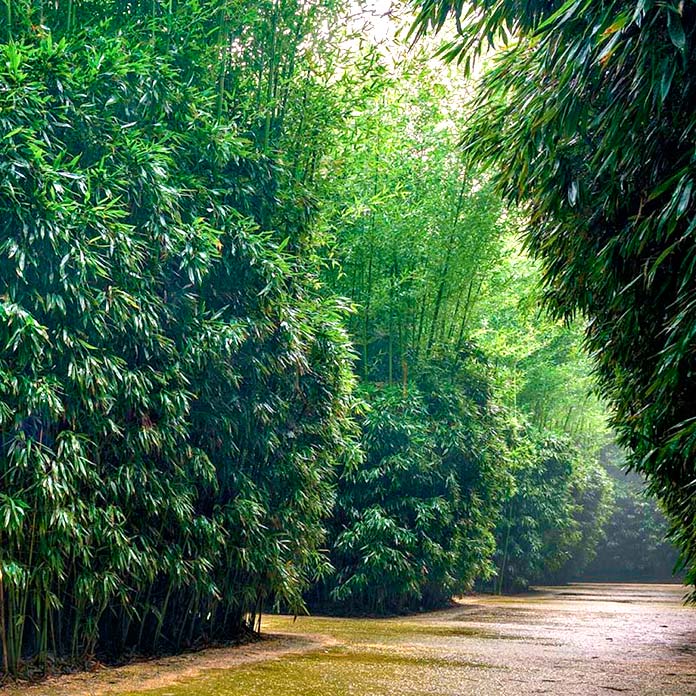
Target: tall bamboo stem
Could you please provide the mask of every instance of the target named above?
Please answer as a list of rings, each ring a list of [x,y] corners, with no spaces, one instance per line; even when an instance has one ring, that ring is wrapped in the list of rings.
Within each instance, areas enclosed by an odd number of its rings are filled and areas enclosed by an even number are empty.
[[[9,672],[8,651],[6,629],[5,606],[5,600],[4,581],[2,569],[2,565],[0,565],[0,647],[2,648],[3,662],[3,671],[6,676]]]
[[[7,35],[7,41],[9,42],[13,40],[12,25],[13,18],[12,13],[12,0],[5,0],[6,13]]]

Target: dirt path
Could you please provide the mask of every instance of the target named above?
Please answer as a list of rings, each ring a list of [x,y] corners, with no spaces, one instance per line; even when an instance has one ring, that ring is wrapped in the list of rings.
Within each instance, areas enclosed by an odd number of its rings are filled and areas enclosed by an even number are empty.
[[[412,617],[386,620],[358,619],[266,617],[263,630],[284,635],[259,645],[196,654],[101,672],[22,691],[29,696],[97,696],[108,693],[123,696],[388,696],[525,696],[532,693],[554,696],[595,696],[621,693],[642,696],[696,696],[696,608],[681,605],[684,588],[673,585],[592,585],[551,588],[512,598],[482,596],[463,599],[452,609]]]

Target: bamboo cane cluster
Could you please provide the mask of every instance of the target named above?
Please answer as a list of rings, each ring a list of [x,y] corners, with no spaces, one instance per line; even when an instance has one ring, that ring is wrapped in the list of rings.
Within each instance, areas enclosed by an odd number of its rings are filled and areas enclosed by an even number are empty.
[[[42,39],[31,44],[8,43],[0,47],[0,435],[0,634],[4,672],[14,672],[25,659],[80,658],[99,652],[172,650],[204,640],[231,638],[253,628],[264,598],[272,596],[298,610],[305,582],[325,564],[316,550],[322,536],[321,519],[331,505],[330,471],[343,448],[350,452],[350,356],[337,303],[318,297],[315,282],[243,211],[250,196],[264,197],[254,178],[265,181],[267,166],[233,128],[214,119],[215,93],[183,79],[173,57],[152,51],[142,35],[96,35],[78,43]]]

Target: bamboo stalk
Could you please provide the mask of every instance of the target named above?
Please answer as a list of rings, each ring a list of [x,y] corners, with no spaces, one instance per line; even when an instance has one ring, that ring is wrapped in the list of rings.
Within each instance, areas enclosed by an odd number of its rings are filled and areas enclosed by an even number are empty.
[[[5,599],[4,580],[2,566],[0,563],[0,641],[3,657],[2,661],[4,674],[9,674],[9,666],[8,651],[6,627],[5,608]]]
[[[453,249],[457,231],[457,227],[462,210],[467,181],[465,176],[461,184],[454,214],[451,224],[450,234],[449,234],[442,268],[435,301],[428,340],[426,348],[426,355],[429,355],[433,346],[440,313],[442,307],[445,289],[449,274],[451,254]]]
[[[224,103],[225,86],[227,69],[230,50],[225,50],[221,58],[217,92],[216,109],[217,120],[221,120]],[[225,18],[225,12],[224,7],[220,9],[220,14],[218,28],[218,46],[222,48],[227,45],[228,39],[226,35]]]
[[[173,589],[173,583],[169,582],[168,587],[162,607],[160,611],[156,628],[153,640],[153,648],[156,649],[160,639],[165,616]]]
[[[26,581],[26,586],[23,593],[19,612],[16,618],[18,625],[18,633],[16,637],[17,645],[17,656],[21,659],[22,650],[24,641],[24,632],[26,624],[28,600],[30,593],[30,575],[33,562],[36,536],[36,520],[38,503],[35,499],[35,502],[32,516],[30,544],[29,553],[27,563],[28,573]]]
[[[269,68],[266,87],[266,98],[265,111],[266,111],[262,144],[262,149],[264,153],[268,151],[270,140],[270,131],[272,119],[272,104],[274,88],[274,81],[278,69],[275,63],[276,59],[276,38],[278,26],[278,21],[280,12],[281,0],[274,1],[270,30],[270,49]]]
[[[6,15],[7,35],[7,41],[10,42],[13,40],[12,24],[13,20],[12,5],[12,0],[5,0]]]
[[[505,539],[503,559],[501,566],[501,570],[497,594],[502,594],[502,592],[504,581],[504,577],[507,565],[512,522],[512,513],[513,507],[512,502],[510,502],[507,520],[506,541]]]

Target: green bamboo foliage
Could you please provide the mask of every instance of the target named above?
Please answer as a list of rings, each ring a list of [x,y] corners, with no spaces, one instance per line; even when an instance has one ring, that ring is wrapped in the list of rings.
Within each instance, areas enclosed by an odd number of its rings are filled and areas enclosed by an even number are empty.
[[[595,356],[601,390],[615,410],[614,424],[623,445],[633,453],[628,464],[648,477],[652,493],[661,499],[670,517],[673,537],[681,548],[689,582],[696,583],[696,497],[694,493],[695,418],[693,397],[696,329],[694,258],[694,90],[693,67],[696,54],[696,9],[693,2],[642,0],[636,3],[585,1],[519,3],[505,0],[423,0],[418,5],[417,33],[440,28],[454,15],[460,34],[443,50],[447,58],[469,62],[492,46],[501,50],[484,79],[475,115],[466,138],[471,156],[497,166],[499,190],[510,200],[524,205],[532,218],[526,242],[542,262],[550,306],[561,317],[582,313],[590,318],[586,342]]]
[[[265,600],[272,597],[300,611],[302,589],[326,565],[316,550],[322,538],[321,520],[332,502],[331,472],[335,459],[351,453],[351,357],[342,326],[342,307],[321,296],[319,283],[246,214],[250,198],[273,194],[254,187],[267,167],[235,128],[217,122],[212,79],[194,86],[178,65],[181,55],[152,50],[151,26],[141,32],[91,33],[77,41],[45,39],[1,45],[0,102],[0,427],[2,447],[0,458],[0,628],[4,671],[14,672],[30,657],[45,665],[49,655],[77,660],[97,652],[168,650],[253,629]]]
[[[484,170],[464,166],[456,141],[463,115],[422,54],[406,60],[393,76],[379,48],[363,51],[340,30],[327,42],[325,20],[334,9],[333,0],[110,0],[6,1],[0,48],[0,657],[3,676],[35,664],[170,651],[248,635],[270,604],[301,612],[306,596],[344,611],[397,611],[438,605],[483,577],[502,587],[525,584],[533,573],[519,569],[517,547],[532,547],[535,578],[596,537],[596,527],[582,515],[599,509],[605,490],[569,443],[542,430],[559,422],[559,407],[546,414],[547,363],[564,363],[547,344],[498,350],[489,335],[506,321],[490,305],[510,288],[499,270],[504,235],[519,222],[505,211]],[[364,380],[359,424],[354,423],[354,357]],[[495,365],[470,339],[487,340]]]
[[[573,356],[575,334],[535,311],[537,267],[518,251],[512,237],[522,226],[521,217],[505,210],[485,171],[464,165],[458,141],[468,115],[462,110],[462,85],[447,71],[435,71],[424,53],[400,54],[397,65],[367,50],[362,89],[353,92],[347,81],[339,85],[346,95],[348,136],[339,137],[318,167],[327,179],[319,187],[326,200],[320,218],[334,236],[336,263],[324,272],[332,286],[358,305],[348,325],[359,353],[360,393],[370,408],[360,420],[363,458],[359,465],[342,470],[328,541],[335,572],[308,596],[317,607],[337,612],[389,613],[436,606],[476,584],[498,591],[527,586],[532,580],[553,579],[576,554],[579,568],[594,545],[603,517],[580,523],[592,516],[595,497],[605,502],[609,489],[590,452],[604,433],[602,405],[582,406],[589,370]],[[582,451],[558,431],[587,441]],[[572,406],[582,411],[571,419]]]
[[[505,503],[495,529],[496,547],[493,562],[497,571],[491,583],[480,583],[484,589],[498,593],[523,590],[535,583],[559,583],[578,578],[592,559],[601,538],[613,499],[608,477],[599,462],[566,436],[549,430],[541,430],[525,422],[520,422],[508,432],[508,462],[514,482],[512,493]]]
[[[395,384],[401,383],[408,368],[436,356],[455,355],[470,339],[477,323],[477,305],[490,282],[501,251],[501,239],[508,226],[498,195],[493,194],[484,172],[465,168],[457,146],[462,115],[451,102],[462,90],[446,75],[436,75],[423,55],[404,56],[402,65],[390,72],[380,64],[372,69],[376,85],[350,117],[351,138],[343,140],[330,155],[328,165],[334,173],[328,194],[338,200],[328,220],[338,231],[337,256],[342,269],[331,282],[360,306],[349,327],[360,350],[360,371],[363,378]]]
[[[457,363],[449,358],[420,365],[407,394],[397,387],[368,385],[359,390],[369,407],[360,421],[364,458],[358,466],[345,467],[339,480],[337,503],[330,527],[331,560],[337,570],[309,596],[320,607],[339,613],[396,613],[441,606],[453,596],[476,587],[497,593],[525,589],[532,583],[565,581],[579,577],[595,555],[612,500],[612,488],[600,464],[567,436],[536,428],[496,403],[492,369],[481,353],[472,349]]]
[[[615,446],[605,448],[602,453],[603,462],[612,481],[615,492],[614,500],[606,526],[606,533],[596,548],[596,553],[585,570],[583,577],[592,581],[605,582],[621,580],[621,569],[627,568],[632,577],[641,582],[661,582],[670,580],[678,559],[677,549],[665,539],[668,525],[665,515],[647,494],[644,478],[635,473],[625,474],[625,453]]]
[[[331,559],[337,571],[315,591],[314,600],[325,608],[344,613],[390,613],[441,606],[454,595],[470,589],[476,579],[489,578],[493,574],[494,532],[503,504],[512,492],[513,480],[505,465],[506,445],[503,436],[503,422],[494,411],[488,369],[472,354],[466,362],[456,366],[447,360],[421,368],[416,383],[406,395],[397,387],[365,386],[360,392],[369,407],[361,420],[364,459],[359,466],[345,467],[339,482],[338,499],[331,526]]]

